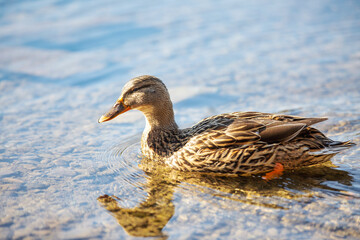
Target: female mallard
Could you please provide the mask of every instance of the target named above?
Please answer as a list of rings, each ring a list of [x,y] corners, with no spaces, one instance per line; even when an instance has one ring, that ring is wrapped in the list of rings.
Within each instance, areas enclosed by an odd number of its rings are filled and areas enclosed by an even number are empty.
[[[99,119],[100,123],[110,120],[131,109],[138,109],[146,116],[146,126],[142,135],[141,144],[142,152],[145,157],[162,162],[177,170],[225,173],[248,175],[272,171],[281,171],[283,167],[288,169],[317,164],[327,161],[341,149],[352,145],[351,143],[334,141],[328,138],[318,130],[308,126],[326,120],[326,118],[310,118],[254,112],[237,112],[218,115],[206,118],[190,128],[179,129],[175,121],[172,103],[167,89],[163,82],[155,77],[146,75],[132,79],[124,86],[121,96],[110,110]]]

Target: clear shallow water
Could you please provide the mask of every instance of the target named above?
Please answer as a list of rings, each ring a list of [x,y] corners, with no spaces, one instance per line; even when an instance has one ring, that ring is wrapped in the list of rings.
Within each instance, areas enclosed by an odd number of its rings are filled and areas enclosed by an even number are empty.
[[[0,238],[56,238],[67,239],[80,238],[131,239],[151,233],[172,239],[224,238],[313,239],[345,238],[352,239],[360,238],[360,165],[359,161],[360,105],[360,7],[357,1],[338,2],[334,1],[278,1],[274,3],[263,1],[228,1],[224,3],[204,1],[172,2],[61,1],[9,2],[0,3],[0,188]],[[330,165],[290,172],[279,179],[267,183],[258,178],[229,178],[170,172],[143,162],[139,156],[139,136],[144,126],[143,118],[137,113],[129,113],[109,123],[98,125],[97,118],[112,105],[126,80],[142,74],[151,74],[163,79],[171,91],[177,119],[180,126],[186,127],[207,116],[223,112],[251,110],[330,118],[317,127],[335,140],[352,140],[358,145],[334,157]],[[158,220],[146,230],[128,225],[147,226],[140,223],[150,215]],[[107,210],[109,206],[116,210],[112,214]]]

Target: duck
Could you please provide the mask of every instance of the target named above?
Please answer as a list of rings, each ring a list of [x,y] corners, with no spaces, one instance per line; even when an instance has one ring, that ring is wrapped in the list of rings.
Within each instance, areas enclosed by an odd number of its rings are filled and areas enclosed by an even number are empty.
[[[97,122],[102,123],[108,121],[130,110],[139,110],[145,115],[146,125],[141,137],[141,152],[145,158],[164,164],[168,167],[181,171],[214,173],[247,176],[266,173],[264,177],[270,179],[278,177],[285,170],[310,166],[326,162],[343,149],[354,145],[350,142],[333,141],[311,125],[327,120],[327,118],[309,118],[280,114],[274,114],[258,112],[238,112],[226,113],[208,117],[188,128],[180,129],[175,120],[173,106],[167,87],[159,78],[148,75],[144,75],[133,78],[124,85],[120,96],[110,110],[101,116]]]

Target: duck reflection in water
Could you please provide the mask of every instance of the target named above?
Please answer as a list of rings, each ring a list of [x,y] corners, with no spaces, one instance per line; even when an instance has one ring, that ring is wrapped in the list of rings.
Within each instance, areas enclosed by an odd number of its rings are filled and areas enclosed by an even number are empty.
[[[104,195],[99,197],[98,200],[104,208],[111,213],[128,234],[138,237],[158,237],[166,239],[168,237],[163,233],[163,229],[175,213],[175,207],[173,201],[173,194],[176,189],[182,189],[198,195],[206,193],[215,197],[224,199],[228,201],[227,205],[231,206],[234,204],[250,204],[266,208],[283,209],[287,210],[288,206],[277,199],[293,199],[314,198],[314,192],[318,189],[322,189],[328,191],[341,197],[352,197],[351,195],[347,196],[346,191],[328,186],[324,182],[331,181],[335,181],[344,185],[351,186],[352,178],[347,171],[335,169],[331,166],[327,165],[316,166],[308,168],[295,170],[291,172],[286,172],[281,178],[270,181],[265,181],[259,176],[247,177],[223,175],[218,175],[202,173],[185,173],[170,169],[165,166],[157,166],[150,161],[143,159],[139,167],[146,173],[147,179],[145,186],[148,196],[145,200],[133,208],[122,208],[119,202],[119,198],[115,196]]]
[[[149,185],[154,186],[149,189],[147,199],[134,208],[122,208],[118,203],[118,198],[114,196],[103,195],[98,198],[103,207],[111,213],[128,234],[138,237],[166,237],[162,232],[162,230],[174,214],[175,208],[172,200],[173,196],[174,186],[165,182],[156,182],[150,181]]]

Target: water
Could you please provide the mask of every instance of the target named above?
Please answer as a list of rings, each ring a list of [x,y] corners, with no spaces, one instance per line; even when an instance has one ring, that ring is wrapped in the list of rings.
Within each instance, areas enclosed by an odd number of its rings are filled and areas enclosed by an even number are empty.
[[[1,1],[0,6],[0,200],[0,239],[77,239],[81,238],[106,239],[130,239],[149,236],[172,239],[256,239],[353,239],[360,238],[360,147],[360,5],[358,1],[323,1],[171,1]],[[178,124],[185,128],[208,116],[225,112],[250,110],[318,117],[329,117],[328,121],[318,124],[318,128],[335,140],[351,140],[358,145],[339,154],[325,165],[285,173],[280,179],[265,183],[259,176],[249,178],[188,174],[165,170],[141,159],[139,141],[144,124],[143,116],[136,112],[130,112],[108,123],[98,125],[97,120],[114,102],[119,95],[123,84],[131,78],[143,74],[155,75],[164,81],[170,89]]]

